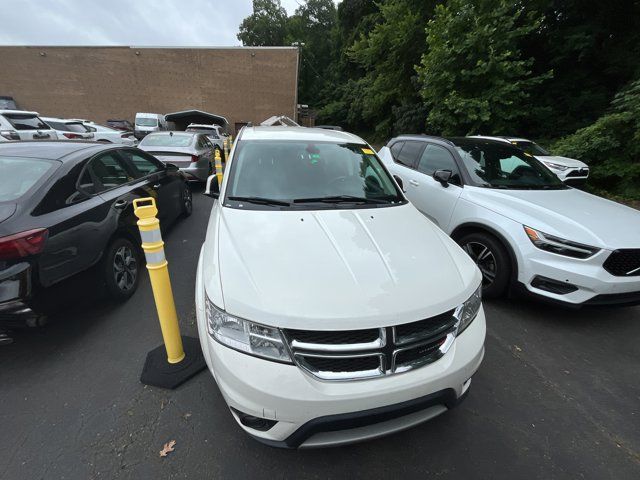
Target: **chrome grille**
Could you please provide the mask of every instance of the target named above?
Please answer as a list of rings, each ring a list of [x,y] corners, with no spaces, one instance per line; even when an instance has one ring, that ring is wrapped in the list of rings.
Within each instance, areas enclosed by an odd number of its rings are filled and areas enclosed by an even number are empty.
[[[318,378],[325,380],[348,380],[369,378],[404,372],[434,362],[446,353],[453,342],[458,322],[453,309],[440,315],[410,323],[395,326],[370,329],[337,331],[287,330],[283,331],[297,365]]]

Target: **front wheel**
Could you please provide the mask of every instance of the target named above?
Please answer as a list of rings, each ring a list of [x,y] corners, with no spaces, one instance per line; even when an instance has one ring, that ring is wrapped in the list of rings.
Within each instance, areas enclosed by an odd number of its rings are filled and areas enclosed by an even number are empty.
[[[127,300],[134,294],[139,282],[141,259],[140,251],[134,246],[132,242],[125,238],[117,238],[109,244],[104,255],[102,265],[102,271],[107,291],[110,297],[116,301],[123,302]]]
[[[457,241],[459,244],[477,265],[482,274],[482,293],[484,298],[496,298],[502,296],[505,292],[509,283],[511,272],[511,264],[508,253],[500,241],[491,235],[481,232],[477,232],[466,235]]]

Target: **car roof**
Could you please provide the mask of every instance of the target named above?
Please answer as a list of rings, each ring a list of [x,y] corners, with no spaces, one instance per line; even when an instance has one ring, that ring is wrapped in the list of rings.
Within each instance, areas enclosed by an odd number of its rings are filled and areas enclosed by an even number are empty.
[[[74,119],[65,119],[53,117],[40,117],[42,120],[47,121],[51,121],[65,123],[82,123],[82,121]]]
[[[298,127],[288,126],[247,126],[242,129],[240,138],[242,141],[249,140],[293,140],[341,143],[350,143],[367,144],[364,140],[357,136],[347,132],[317,128]]]
[[[401,140],[409,140],[430,141],[435,141],[449,144],[453,143],[447,139],[442,137],[434,136],[423,134],[403,134],[393,138],[389,142],[389,144],[393,142],[394,143]]]
[[[38,112],[32,111],[16,110],[6,109],[2,109],[1,111],[0,109],[0,114],[26,114],[38,116],[39,114]]]
[[[187,128],[201,128],[214,129],[218,129],[222,128],[221,126],[213,124],[198,124],[192,123],[187,126]]]
[[[113,145],[94,142],[89,142],[75,141],[71,142],[67,141],[45,141],[37,140],[35,141],[28,141],[6,142],[0,143],[0,155],[23,157],[29,157],[63,161],[65,157],[78,152],[85,151],[90,154],[96,153],[102,150],[107,150],[114,147]]]
[[[159,131],[157,132],[152,132],[148,134],[145,138],[147,137],[154,136],[172,136],[176,135],[183,136],[194,136],[200,134],[201,134],[201,132],[197,132],[177,131]]]

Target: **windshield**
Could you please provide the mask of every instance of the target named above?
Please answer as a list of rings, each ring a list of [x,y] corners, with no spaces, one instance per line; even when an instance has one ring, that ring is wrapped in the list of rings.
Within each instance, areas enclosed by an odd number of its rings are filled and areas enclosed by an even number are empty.
[[[382,206],[394,203],[404,203],[404,199],[393,181],[371,149],[364,145],[298,141],[248,141],[239,143],[237,152],[232,163],[227,186],[225,205],[230,206],[244,198],[243,208],[255,208],[257,202],[247,202],[252,198],[265,205],[282,207],[315,208],[338,208],[342,205],[357,206]]]
[[[505,143],[476,140],[454,140],[456,148],[462,159],[465,167],[475,184],[483,187],[511,189],[558,189],[567,188],[559,178],[531,155]]]
[[[512,141],[511,143],[515,145],[522,150],[527,153],[531,155],[538,156],[550,156],[551,154],[536,143],[529,141]]]
[[[16,200],[22,196],[50,171],[51,171],[58,162],[42,159],[0,156],[0,171],[3,173],[0,176],[0,202],[12,201]]]
[[[195,135],[178,134],[174,134],[148,135],[140,142],[139,146],[153,146],[176,147],[187,147],[191,145]]]
[[[16,130],[28,130],[49,129],[50,127],[46,124],[37,116],[30,114],[9,114],[5,113],[4,116],[11,124]]]
[[[136,118],[135,123],[139,126],[143,126],[154,127],[158,125],[158,120],[155,118]]]

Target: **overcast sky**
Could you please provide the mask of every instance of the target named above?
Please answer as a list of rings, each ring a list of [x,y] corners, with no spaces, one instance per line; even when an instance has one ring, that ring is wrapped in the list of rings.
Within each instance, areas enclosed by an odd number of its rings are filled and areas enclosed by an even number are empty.
[[[240,44],[236,37],[240,22],[252,12],[252,0],[0,0],[0,45],[142,45],[165,46],[227,46]],[[282,4],[291,15],[304,0],[281,0]]]

